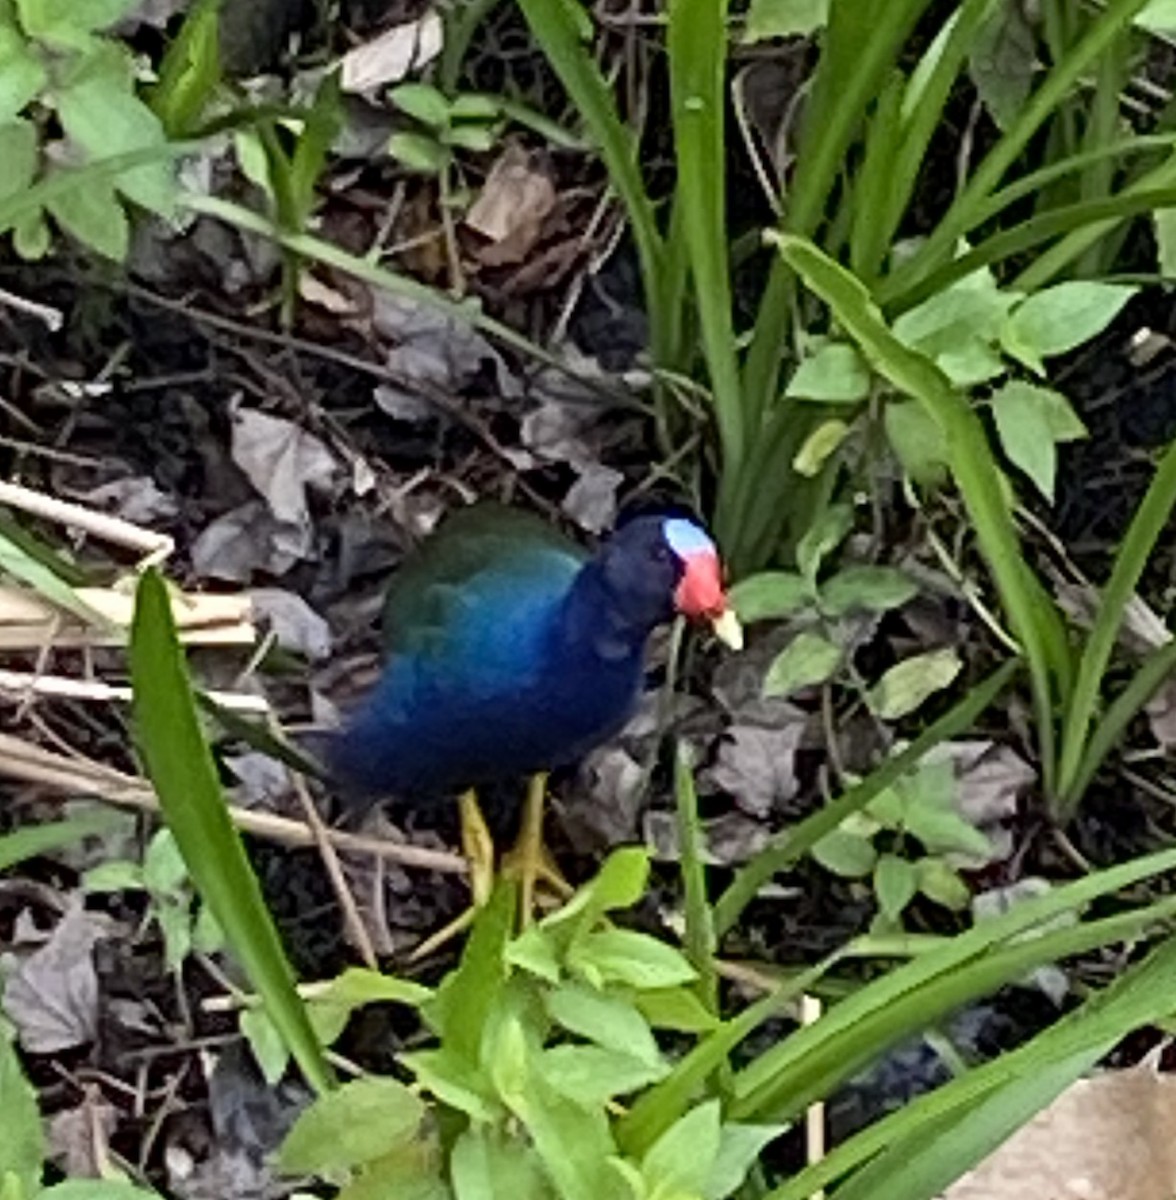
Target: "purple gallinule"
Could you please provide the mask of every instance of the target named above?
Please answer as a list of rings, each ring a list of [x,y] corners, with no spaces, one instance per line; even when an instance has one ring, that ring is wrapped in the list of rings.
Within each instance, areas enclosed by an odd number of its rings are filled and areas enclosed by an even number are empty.
[[[396,572],[388,589],[383,620],[388,661],[377,684],[326,745],[326,760],[335,779],[358,795],[398,794],[414,802],[461,793],[462,830],[476,904],[487,895],[493,869],[493,850],[474,789],[493,782],[532,776],[519,841],[513,858],[520,873],[525,920],[537,878],[560,883],[541,837],[546,772],[573,762],[620,730],[634,712],[642,690],[645,644],[654,628],[678,615],[710,623],[719,637],[734,648],[741,644],[741,627],[726,602],[719,556],[711,538],[697,522],[679,515],[647,514],[630,517],[592,554],[532,514],[484,501],[454,513]]]

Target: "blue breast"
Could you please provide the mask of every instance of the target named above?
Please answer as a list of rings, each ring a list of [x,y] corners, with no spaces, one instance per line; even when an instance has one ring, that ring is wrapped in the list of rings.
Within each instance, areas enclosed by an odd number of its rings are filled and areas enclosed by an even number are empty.
[[[431,591],[429,622],[415,627],[388,664],[377,686],[331,744],[330,765],[349,785],[365,791],[423,798],[569,764],[621,728],[632,712],[642,683],[641,653],[604,659],[567,624],[567,599],[582,563],[559,555],[536,554],[526,561],[514,561],[509,572],[491,568],[457,585],[438,585]]]

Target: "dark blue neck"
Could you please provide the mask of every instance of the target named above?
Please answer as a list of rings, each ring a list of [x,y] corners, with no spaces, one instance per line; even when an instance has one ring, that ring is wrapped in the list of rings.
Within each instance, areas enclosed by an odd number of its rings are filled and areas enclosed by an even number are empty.
[[[642,657],[645,644],[658,619],[647,614],[633,612],[622,597],[609,587],[599,561],[590,559],[579,571],[565,602],[562,624],[563,637],[571,649],[582,653],[588,652],[598,659],[616,663]]]

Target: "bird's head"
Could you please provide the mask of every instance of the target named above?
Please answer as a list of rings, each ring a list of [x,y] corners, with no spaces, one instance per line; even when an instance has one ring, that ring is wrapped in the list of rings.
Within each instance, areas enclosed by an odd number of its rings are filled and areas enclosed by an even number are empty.
[[[635,615],[657,623],[680,614],[695,622],[709,621],[717,637],[733,649],[742,648],[742,628],[727,600],[720,557],[715,543],[700,525],[686,516],[640,515],[621,524],[602,550],[601,563],[607,583]]]

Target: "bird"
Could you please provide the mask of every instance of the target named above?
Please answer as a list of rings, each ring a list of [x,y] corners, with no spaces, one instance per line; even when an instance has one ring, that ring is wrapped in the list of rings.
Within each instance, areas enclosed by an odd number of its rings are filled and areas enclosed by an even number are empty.
[[[324,758],[330,777],[359,797],[394,795],[422,805],[457,796],[475,904],[444,933],[446,937],[468,923],[493,886],[494,850],[477,798],[478,788],[530,777],[518,844],[503,863],[518,871],[525,922],[539,880],[566,889],[542,838],[547,773],[572,764],[620,731],[636,710],[643,688],[646,644],[654,629],[679,615],[711,626],[716,636],[735,650],[742,646],[742,630],[726,595],[719,549],[701,522],[674,509],[624,517],[593,553],[531,511],[485,499],[455,510],[395,571],[387,588],[382,618],[385,661],[377,682],[325,743]]]

